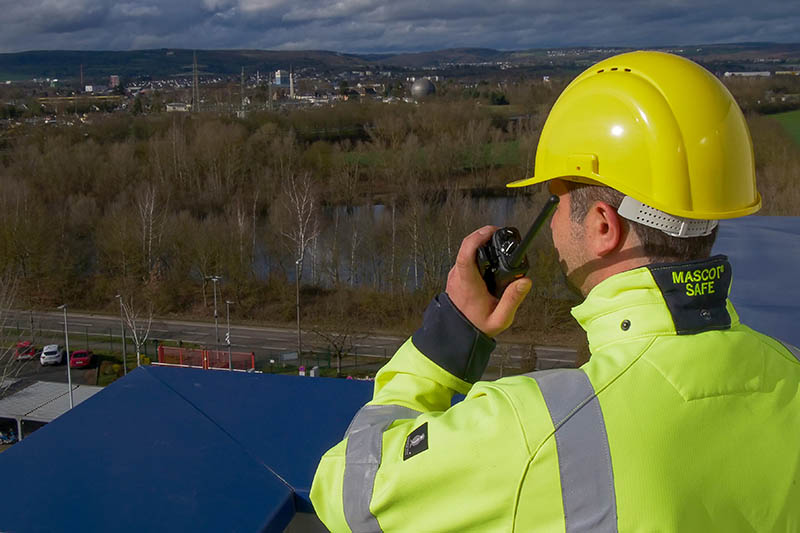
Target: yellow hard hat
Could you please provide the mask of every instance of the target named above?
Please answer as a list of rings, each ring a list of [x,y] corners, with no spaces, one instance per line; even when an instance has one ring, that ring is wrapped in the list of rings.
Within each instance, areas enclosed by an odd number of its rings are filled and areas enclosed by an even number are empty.
[[[761,198],[756,188],[752,142],[743,114],[730,93],[716,77],[692,61],[672,54],[640,51],[611,57],[586,70],[568,85],[554,105],[545,123],[536,152],[534,177],[509,183],[507,187],[520,187],[559,178],[580,182],[606,185],[648,206],[677,217],[708,220],[738,217],[756,212],[761,207]]]

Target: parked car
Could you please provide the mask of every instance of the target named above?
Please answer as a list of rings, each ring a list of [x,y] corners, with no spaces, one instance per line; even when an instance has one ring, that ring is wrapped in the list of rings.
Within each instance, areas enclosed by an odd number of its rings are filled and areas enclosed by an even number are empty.
[[[14,356],[16,360],[26,360],[33,359],[37,354],[36,348],[31,341],[21,341],[16,343],[15,352]]]
[[[92,366],[94,356],[92,351],[86,350],[81,350],[79,351],[73,351],[70,358],[70,368],[84,368]]]
[[[51,344],[44,347],[40,356],[40,362],[41,366],[52,365],[58,365],[66,362],[66,351],[62,346],[55,344]]]

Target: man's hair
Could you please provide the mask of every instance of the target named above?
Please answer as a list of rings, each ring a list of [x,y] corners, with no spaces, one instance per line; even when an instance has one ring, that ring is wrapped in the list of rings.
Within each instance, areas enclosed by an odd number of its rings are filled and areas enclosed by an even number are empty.
[[[684,262],[699,259],[705,259],[709,257],[717,234],[717,227],[708,236],[684,238],[673,237],[657,229],[634,222],[627,221],[641,242],[644,248],[644,254],[650,258],[652,262]],[[624,197],[622,193],[609,187],[567,182],[570,193],[570,218],[575,222],[582,222],[595,201],[603,201],[618,210]]]

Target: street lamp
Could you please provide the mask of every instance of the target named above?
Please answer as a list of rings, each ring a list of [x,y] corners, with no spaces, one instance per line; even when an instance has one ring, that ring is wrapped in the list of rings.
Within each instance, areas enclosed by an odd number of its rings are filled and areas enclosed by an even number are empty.
[[[68,381],[69,395],[69,401],[70,409],[72,409],[74,405],[73,400],[73,393],[71,379],[70,362],[70,355],[68,334],[67,317],[67,304],[63,304],[57,308],[59,309],[63,309],[64,319],[64,327],[65,339],[66,353],[67,361],[66,361]]]
[[[123,372],[125,376],[127,373],[127,356],[126,345],[125,328],[123,314],[123,303],[121,294],[117,294],[115,297],[119,299],[120,307],[120,321],[121,325],[122,345]]]
[[[232,372],[232,366],[231,343],[230,320],[230,305],[236,303],[232,301],[226,300],[227,327],[227,331],[226,340],[228,349],[229,369]]]
[[[215,332],[215,340],[216,342],[215,347],[218,353],[219,343],[218,318],[217,305],[217,282],[222,280],[222,277],[217,275],[213,275],[205,278],[212,281],[214,285],[214,310]]]

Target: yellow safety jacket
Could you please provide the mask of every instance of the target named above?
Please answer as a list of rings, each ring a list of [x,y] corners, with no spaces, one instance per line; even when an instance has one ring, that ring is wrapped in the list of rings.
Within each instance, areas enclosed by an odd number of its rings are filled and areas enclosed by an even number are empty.
[[[679,531],[683,532],[800,531],[800,351],[742,325],[727,296],[732,272],[725,256],[690,263],[652,265],[618,274],[598,284],[572,313],[587,333],[592,357],[582,368],[545,371],[474,384],[484,369],[494,343],[474,328],[442,293],[427,309],[423,325],[376,376],[374,399],[356,414],[342,441],[324,455],[315,476],[310,497],[320,518],[333,532]],[[455,392],[467,394],[466,399],[450,407]]]

